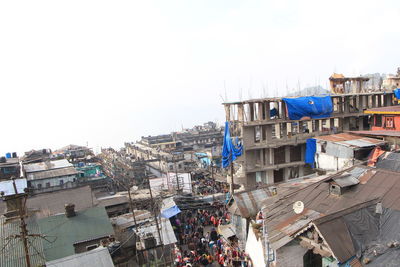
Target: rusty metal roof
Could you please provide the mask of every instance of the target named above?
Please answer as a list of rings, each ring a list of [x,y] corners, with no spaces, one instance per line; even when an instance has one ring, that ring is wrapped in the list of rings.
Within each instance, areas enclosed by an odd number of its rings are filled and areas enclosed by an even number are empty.
[[[344,172],[340,172],[334,175],[315,183],[309,185],[303,188],[289,190],[268,199],[264,201],[264,205],[262,209],[268,231],[269,242],[274,249],[281,247],[289,242],[300,232],[306,227],[305,223],[301,223],[305,217],[309,217],[313,214],[311,221],[319,220],[333,216],[338,218],[349,212],[353,212],[372,203],[381,202],[383,207],[386,208],[400,211],[400,173],[390,171],[382,169],[375,169],[364,166],[358,166],[346,171],[352,173],[351,177],[357,178],[360,182],[351,187],[339,196],[333,195],[329,193],[329,181],[342,176]],[[303,201],[305,208],[302,214],[297,215],[292,208],[294,201]],[[338,249],[336,252],[335,256],[341,253]],[[345,258],[347,254],[344,254],[339,257]]]
[[[46,179],[51,178],[57,177],[74,175],[78,174],[78,171],[73,167],[68,167],[66,168],[56,169],[50,170],[27,173],[27,179],[30,180]]]
[[[368,109],[364,111],[365,113],[372,114],[376,113],[378,114],[382,112],[386,113],[390,113],[391,112],[396,113],[400,112],[400,105],[396,105],[394,106],[390,106],[375,108]]]
[[[262,201],[267,199],[271,197],[272,195],[268,188],[255,189],[257,190],[238,193],[233,196],[235,202],[234,203],[238,209],[234,213],[241,216],[241,217],[248,218],[256,216],[261,209],[261,205]]]
[[[355,147],[366,147],[373,146],[386,143],[385,141],[378,139],[373,138],[365,137],[358,135],[347,133],[342,133],[338,134],[330,135],[315,137],[316,140],[331,142],[339,144],[346,146]]]
[[[351,133],[360,135],[373,136],[385,136],[400,137],[400,131],[390,130],[384,130],[374,131],[370,130],[372,131],[351,131]]]
[[[334,181],[341,187],[346,187],[358,184],[359,182],[359,180],[358,179],[354,177],[349,174],[344,176],[333,178]]]

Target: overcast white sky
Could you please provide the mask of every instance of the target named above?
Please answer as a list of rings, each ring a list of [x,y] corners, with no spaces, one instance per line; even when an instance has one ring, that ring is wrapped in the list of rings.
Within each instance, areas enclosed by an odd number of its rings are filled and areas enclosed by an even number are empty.
[[[326,87],[329,75],[334,71],[348,75],[376,72],[393,73],[400,64],[399,34],[400,1],[283,1],[190,0],[131,1],[42,1],[0,1],[0,84],[1,100],[0,153],[43,148],[57,148],[69,144],[88,145],[95,148],[102,146],[122,147],[125,141],[134,141],[145,135],[161,134],[209,121],[224,122],[222,99],[234,100],[283,94],[290,88],[304,87],[319,84]]]

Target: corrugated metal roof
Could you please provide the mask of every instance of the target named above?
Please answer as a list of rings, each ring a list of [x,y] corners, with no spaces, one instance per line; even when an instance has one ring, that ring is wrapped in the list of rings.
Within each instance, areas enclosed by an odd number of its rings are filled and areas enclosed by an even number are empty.
[[[70,167],[74,166],[65,159],[60,159],[62,160],[57,160],[41,162],[39,163],[26,164],[25,163],[24,168],[27,173],[42,171],[57,169],[62,168]]]
[[[173,244],[177,242],[177,240],[171,224],[169,220],[170,219],[161,218],[161,224],[159,218],[161,237],[162,235],[162,244],[165,245]],[[152,233],[155,238],[158,245],[160,245],[161,244],[159,238],[157,229],[155,221],[153,221],[146,224],[139,227],[138,226],[138,230],[139,236],[140,236],[144,238],[145,237],[147,233]]]
[[[385,169],[393,171],[400,172],[400,153],[397,153],[387,152],[380,157],[379,158],[376,164],[377,169],[378,168]]]
[[[341,187],[346,187],[358,184],[359,182],[359,180],[351,175],[352,174],[345,174],[341,176],[333,178],[334,181]]]
[[[234,200],[234,204],[237,205],[238,209],[239,209],[239,213],[235,213],[238,214],[242,217],[247,218],[254,217],[260,210],[262,201],[272,196],[272,194],[269,190],[268,188],[260,188],[262,189],[258,189],[251,191],[238,193],[233,195]]]
[[[53,243],[44,243],[45,254],[46,260],[50,261],[66,257],[67,256],[75,254],[75,252],[73,244],[81,241],[104,237],[115,234],[113,228],[104,207],[96,207],[76,212],[76,216],[68,218],[63,214],[62,214],[40,219],[37,222],[43,234],[57,237]]]
[[[373,130],[369,131],[351,131],[351,133],[362,135],[373,136],[385,136],[400,137],[400,131],[388,130],[371,131]]]
[[[20,225],[19,221],[9,222],[6,223],[6,219],[4,216],[0,216],[0,246],[1,250],[0,255],[0,266],[5,267],[25,267],[26,266],[25,252],[22,241],[18,238],[11,238],[12,235],[20,235]],[[45,264],[43,249],[42,239],[39,237],[29,237],[28,239],[30,243],[29,247],[29,251],[31,266],[41,266]],[[28,220],[27,223],[28,234],[41,234],[38,226],[35,221],[31,220]]]
[[[110,254],[107,248],[102,247],[90,251],[73,255],[67,257],[52,261],[46,263],[46,267],[69,267],[73,266],[90,267],[113,267],[114,265]]]
[[[15,191],[14,187],[13,182],[12,180],[6,180],[8,181],[4,181],[0,182],[0,192],[4,192],[4,196],[15,195]],[[24,189],[27,188],[27,181],[24,177],[24,179],[15,179],[15,183],[17,191],[17,193],[24,193]]]
[[[376,113],[383,112],[400,112],[400,105],[396,105],[394,106],[390,106],[375,108],[373,108],[365,110],[366,114],[367,112],[369,113],[373,113],[378,112]]]
[[[400,211],[400,173],[390,171],[381,169],[374,169],[366,167],[354,167],[347,172],[351,174],[351,177],[363,181],[356,185],[339,196],[329,194],[329,181],[341,176],[343,172],[338,173],[323,180],[307,186],[303,188],[288,190],[283,193],[264,201],[263,213],[268,231],[269,241],[274,248],[278,248],[293,239],[294,235],[305,227],[304,224],[299,224],[303,217],[296,215],[292,208],[294,202],[299,201],[304,202],[305,210],[311,210],[321,214],[320,220],[333,216],[339,217],[345,214],[359,209],[374,202],[381,202],[383,207],[386,208]],[[342,258],[347,256],[345,254],[338,256],[341,252],[339,251],[333,251],[335,255]]]
[[[31,173],[27,173],[27,176],[28,180],[32,180],[45,179],[64,176],[74,175],[78,174],[78,171],[73,167],[66,167],[68,168],[64,168],[52,170],[40,171]]]
[[[341,134],[330,135],[315,137],[316,140],[331,142],[339,144],[346,146],[357,147],[368,147],[386,143],[385,141],[378,139],[360,136],[358,135],[345,133],[341,133]]]

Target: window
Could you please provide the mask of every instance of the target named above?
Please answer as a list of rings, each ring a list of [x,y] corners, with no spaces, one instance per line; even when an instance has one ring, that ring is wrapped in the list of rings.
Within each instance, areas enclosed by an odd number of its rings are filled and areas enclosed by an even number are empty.
[[[40,190],[42,188],[42,184],[37,184],[37,188]]]
[[[61,179],[59,182],[60,185],[63,185],[64,183],[65,182]]]
[[[49,188],[50,186],[50,182],[47,182],[46,184],[46,188]]]
[[[386,117],[385,120],[385,128],[388,129],[394,129],[394,117]]]

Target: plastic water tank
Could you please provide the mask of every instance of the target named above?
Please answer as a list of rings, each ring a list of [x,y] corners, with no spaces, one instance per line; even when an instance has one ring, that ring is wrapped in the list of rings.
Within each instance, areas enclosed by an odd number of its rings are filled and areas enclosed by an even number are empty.
[[[6,158],[11,158],[12,156],[12,154],[10,153],[6,153]]]

